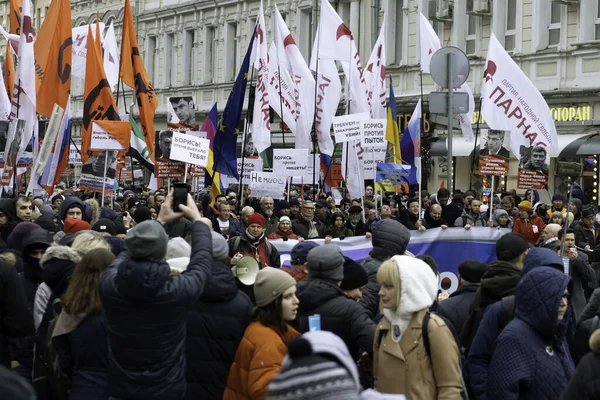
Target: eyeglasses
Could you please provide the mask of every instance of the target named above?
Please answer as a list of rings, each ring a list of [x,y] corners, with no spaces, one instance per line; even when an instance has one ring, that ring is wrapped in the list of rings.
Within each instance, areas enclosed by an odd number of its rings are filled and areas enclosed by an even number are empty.
[[[302,208],[306,210],[310,210],[314,211],[315,209],[315,207],[304,207]]]

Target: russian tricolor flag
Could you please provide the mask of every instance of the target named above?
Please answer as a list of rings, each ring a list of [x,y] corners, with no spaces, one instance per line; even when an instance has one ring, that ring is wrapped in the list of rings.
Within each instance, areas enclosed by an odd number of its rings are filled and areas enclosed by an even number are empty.
[[[419,100],[415,108],[401,139],[400,147],[401,146],[402,161],[407,164],[411,165],[411,171],[408,180],[410,185],[421,184],[421,121],[422,115],[421,100]]]
[[[51,154],[41,177],[38,181],[40,185],[45,187],[46,191],[51,195],[53,192],[55,184],[60,180],[60,176],[66,169],[69,159],[71,131],[71,118],[72,120],[70,97],[69,99],[63,117],[56,140],[53,153]]]

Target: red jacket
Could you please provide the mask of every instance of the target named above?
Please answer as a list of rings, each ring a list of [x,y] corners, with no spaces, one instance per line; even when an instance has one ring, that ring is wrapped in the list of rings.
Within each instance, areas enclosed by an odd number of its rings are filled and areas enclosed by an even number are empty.
[[[535,245],[537,244],[545,227],[543,220],[536,213],[527,219],[516,218],[513,228],[513,232],[521,234],[525,238],[528,243]],[[537,229],[534,228],[536,225]]]

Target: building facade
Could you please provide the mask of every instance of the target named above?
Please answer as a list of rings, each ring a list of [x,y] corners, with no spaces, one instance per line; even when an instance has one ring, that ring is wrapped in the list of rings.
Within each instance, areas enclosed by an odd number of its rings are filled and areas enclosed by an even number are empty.
[[[443,118],[428,113],[428,93],[437,89],[429,75],[420,75],[418,25],[419,11],[429,18],[443,44],[457,47],[466,53],[472,66],[468,80],[477,101],[480,90],[489,38],[492,31],[525,73],[539,89],[552,109],[559,135],[559,152],[551,156],[549,191],[565,189],[562,162],[577,162],[584,165],[584,184],[593,198],[598,183],[597,158],[584,159],[562,152],[572,141],[597,132],[595,115],[600,116],[600,12],[600,0],[335,0],[330,2],[352,31],[363,63],[368,59],[385,15],[387,19],[387,73],[392,76],[401,125],[407,122],[418,99],[424,92],[425,134],[438,139],[427,153],[428,188],[435,191],[446,176],[447,160],[443,150],[447,129]],[[243,58],[260,4],[260,0],[141,0],[132,2],[139,43],[150,78],[154,85],[159,102],[156,114],[156,130],[166,127],[168,97],[173,96],[193,96],[200,122],[216,101],[222,112]],[[310,59],[318,17],[318,0],[264,0],[267,37],[271,37],[271,12],[276,3],[306,60]],[[73,27],[94,22],[97,14],[105,24],[115,23],[117,40],[120,40],[123,11],[123,0],[72,0]],[[454,187],[465,190],[473,180],[480,186],[485,182],[471,174],[472,145],[464,141],[456,123],[454,131]],[[74,135],[79,135],[83,98],[83,81],[74,77],[72,86],[74,123]],[[516,187],[517,164],[515,159],[507,176],[496,180],[497,189],[511,189]],[[49,1],[36,0],[34,22],[39,27]],[[122,113],[132,101],[132,90],[119,91],[119,105]],[[8,1],[0,1],[0,24],[8,26]],[[273,126],[274,146],[282,146],[282,138],[276,122]],[[294,136],[288,133],[286,137],[288,147]],[[473,123],[475,131],[478,115],[476,111]],[[479,127],[485,127],[484,121],[479,120]]]

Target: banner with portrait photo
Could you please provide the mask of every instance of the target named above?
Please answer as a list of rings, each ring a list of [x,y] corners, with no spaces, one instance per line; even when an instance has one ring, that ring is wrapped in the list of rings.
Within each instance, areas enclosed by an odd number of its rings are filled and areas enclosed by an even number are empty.
[[[521,146],[519,167],[518,169],[517,188],[522,189],[545,189],[548,183],[549,165],[549,155],[548,150],[545,146],[540,145],[529,147]]]
[[[195,106],[195,102],[192,96],[179,96],[175,97],[170,97],[167,106],[167,114],[168,128],[172,130],[185,130],[198,131],[200,126],[196,123]]]
[[[489,175],[502,176],[508,175],[509,171],[510,145],[510,131],[506,131],[489,129],[482,129],[479,157],[479,175]]]
[[[14,130],[16,127],[15,137],[20,145],[21,142],[22,132],[24,128],[23,123],[19,123],[15,125],[11,125],[9,121],[3,120],[0,123],[0,167],[4,167],[5,160],[4,153],[5,155],[7,141],[9,134],[9,130],[12,126]],[[23,168],[27,168],[32,166],[33,160],[32,145],[31,143],[26,147],[25,151],[19,160],[16,166]]]
[[[97,192],[102,192],[104,185],[105,194],[112,195],[116,175],[117,159],[117,151],[111,150],[106,150],[88,158],[88,160],[82,165],[81,176],[78,187],[82,190]],[[105,175],[105,164],[106,166],[106,178]]]
[[[206,139],[206,132],[202,132],[186,130],[165,130],[161,131],[157,131],[155,135],[155,165],[154,175],[158,178],[184,178],[185,172],[185,163],[171,159],[171,154],[173,139],[173,133],[176,132],[192,135],[196,137]],[[204,176],[204,168],[197,166],[190,166],[188,172],[188,177],[197,177]]]

